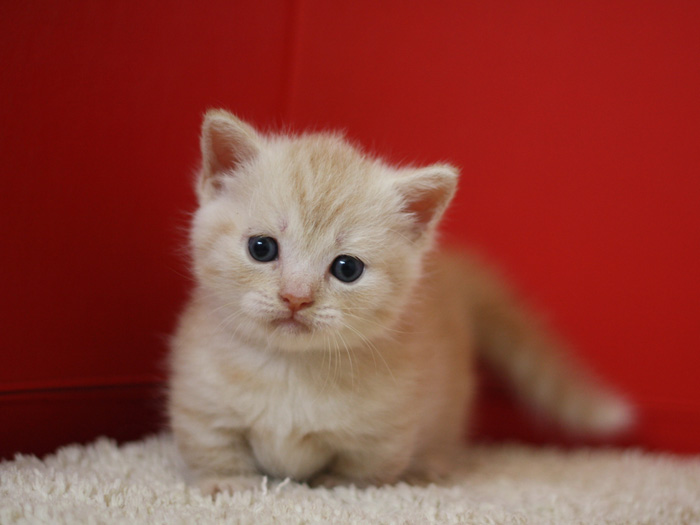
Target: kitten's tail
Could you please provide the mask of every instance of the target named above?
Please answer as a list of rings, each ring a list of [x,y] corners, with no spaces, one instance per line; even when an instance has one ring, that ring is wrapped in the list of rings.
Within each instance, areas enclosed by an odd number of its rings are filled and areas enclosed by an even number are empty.
[[[504,375],[519,397],[535,410],[576,433],[602,435],[612,434],[623,430],[632,424],[634,417],[632,407],[620,396],[601,384],[582,366],[574,360],[572,355],[556,337],[544,327],[542,322],[526,309],[498,278],[477,261],[473,260],[468,284],[477,335],[477,343],[480,355],[500,373]]]

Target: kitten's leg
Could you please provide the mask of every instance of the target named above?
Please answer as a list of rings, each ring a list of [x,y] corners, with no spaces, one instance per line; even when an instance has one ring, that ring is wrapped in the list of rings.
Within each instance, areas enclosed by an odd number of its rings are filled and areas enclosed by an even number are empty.
[[[438,484],[447,480],[454,467],[454,463],[457,456],[458,447],[454,446],[446,445],[443,449],[436,449],[422,453],[419,457],[415,457],[412,461],[410,466],[402,477],[402,481],[412,485],[427,485],[433,483]]]
[[[190,416],[182,413],[172,418],[173,432],[178,449],[188,468],[190,481],[199,486],[203,493],[213,495],[219,492],[233,492],[250,489],[259,486],[258,470],[250,447],[242,432],[229,429],[212,428],[211,423],[202,421],[200,417]]]
[[[358,487],[379,486],[398,482],[410,464],[410,455],[411,447],[402,440],[398,440],[391,442],[383,442],[367,443],[365,448],[349,451],[344,451],[338,454],[335,460],[325,472],[314,477],[311,481],[311,486],[319,486],[332,487],[352,484]]]

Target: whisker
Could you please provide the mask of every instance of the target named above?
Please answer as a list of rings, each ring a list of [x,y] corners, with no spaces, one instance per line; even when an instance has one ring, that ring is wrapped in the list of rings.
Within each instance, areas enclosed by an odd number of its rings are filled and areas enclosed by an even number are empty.
[[[329,359],[328,368],[326,371],[323,385],[317,396],[317,398],[321,396],[325,390],[330,374],[330,353],[324,350],[323,353],[323,359],[321,369],[324,369],[326,364],[327,356],[326,354],[329,354],[328,361]],[[329,346],[328,341],[328,335],[324,333],[324,347]]]
[[[341,332],[337,332],[338,336],[342,342],[346,353],[347,354],[350,367],[351,386],[354,390],[354,376],[355,378],[353,360],[352,355],[346,341],[343,337]]]
[[[343,323],[344,326],[354,332],[365,344],[372,352],[374,354],[375,353],[380,357],[393,381],[396,385],[396,379],[393,373],[386,360],[374,343],[358,330],[352,326],[346,323]]]
[[[346,316],[378,327],[385,331],[390,332],[395,334],[408,335],[413,335],[422,333],[424,332],[413,330],[404,330],[387,326],[370,318],[348,312],[344,312]]]

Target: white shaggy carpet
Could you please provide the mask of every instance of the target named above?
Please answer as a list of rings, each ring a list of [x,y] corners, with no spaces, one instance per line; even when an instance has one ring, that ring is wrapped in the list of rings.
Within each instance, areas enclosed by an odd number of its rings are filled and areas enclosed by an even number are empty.
[[[562,451],[516,445],[476,445],[456,459],[454,477],[440,486],[414,487],[405,484],[361,490],[349,487],[311,489],[302,484],[259,477],[259,489],[231,495],[220,495],[214,500],[202,496],[198,490],[185,486],[179,477],[175,451],[170,436],[160,435],[120,446],[104,438],[86,446],[70,445],[41,460],[32,456],[18,456],[12,461],[0,462],[0,523],[126,523],[130,524],[289,523],[370,523],[421,524],[426,523],[503,524],[600,524],[679,524],[700,523],[700,458],[682,458],[631,451],[587,450]]]

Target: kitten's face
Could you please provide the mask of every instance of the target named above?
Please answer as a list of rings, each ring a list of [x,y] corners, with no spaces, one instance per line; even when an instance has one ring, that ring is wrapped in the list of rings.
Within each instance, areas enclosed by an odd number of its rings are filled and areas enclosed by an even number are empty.
[[[405,192],[394,183],[402,174],[364,156],[337,136],[322,135],[264,138],[228,114],[217,113],[225,133],[205,121],[203,133],[204,168],[200,185],[200,207],[196,214],[192,234],[196,275],[201,286],[220,306],[221,323],[239,336],[269,348],[292,350],[322,348],[339,349],[360,344],[392,328],[420,274],[421,259],[428,244],[429,229],[434,213],[421,225],[421,215],[426,213],[424,200],[410,208]],[[454,185],[453,176],[448,198]]]

